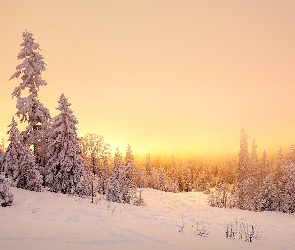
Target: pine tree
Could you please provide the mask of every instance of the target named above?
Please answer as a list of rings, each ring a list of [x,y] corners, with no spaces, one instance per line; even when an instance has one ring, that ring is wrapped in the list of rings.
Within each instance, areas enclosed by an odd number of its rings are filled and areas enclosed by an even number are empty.
[[[260,174],[259,172],[260,180],[260,181],[261,186],[263,182],[268,174],[270,174],[270,167],[267,157],[265,150],[263,153],[263,156],[260,163]]]
[[[174,155],[172,155],[171,160],[170,174],[171,178],[171,190],[173,190],[173,192],[178,192],[179,190],[179,180],[177,166],[176,159],[175,161]]]
[[[38,99],[38,95],[39,87],[47,84],[41,77],[41,73],[46,70],[42,55],[35,50],[40,50],[39,44],[34,42],[33,34],[27,31],[23,32],[23,33],[23,43],[21,43],[22,48],[17,57],[19,60],[23,59],[23,62],[16,67],[16,72],[12,75],[10,79],[17,78],[21,75],[22,82],[13,90],[12,96],[17,98],[17,116],[21,118],[21,122],[28,122],[28,125],[23,133],[23,139],[26,144],[34,146],[34,154],[37,150],[37,145],[42,137],[43,125],[47,122],[49,122],[50,116],[49,112]],[[21,92],[27,88],[29,92],[29,97],[21,97]]]
[[[244,129],[241,130],[240,149],[239,154],[238,173],[238,182],[241,182],[248,177],[249,157],[248,148],[248,144],[247,139],[248,141],[248,137],[245,133]]]
[[[277,193],[276,188],[270,175],[267,175],[262,185],[260,198],[261,208],[262,211],[277,211],[278,209],[278,204]]]
[[[249,171],[252,177],[253,177],[257,176],[258,164],[259,162],[257,152],[257,146],[255,142],[255,139],[253,139],[251,152],[250,161],[250,167]]]
[[[131,145],[130,147],[129,143],[126,152],[126,158],[125,156],[126,163],[124,169],[124,191],[122,197],[125,203],[131,203],[131,201],[136,192],[135,181],[135,176],[134,174],[135,170],[135,166],[134,157],[131,149]]]
[[[113,173],[110,178],[108,183],[106,195],[106,199],[113,202],[126,203],[131,203],[136,190],[135,189],[133,171],[132,159],[134,159],[130,146],[129,146],[127,150],[126,159],[128,165],[123,165],[122,157],[117,147],[116,152],[114,159]]]
[[[49,159],[46,166],[47,170],[46,183],[52,192],[60,192],[69,194],[78,193],[78,185],[83,174],[84,166],[84,162],[81,156],[81,149],[79,145],[80,141],[76,132],[76,126],[78,122],[71,109],[70,104],[63,93],[58,100],[59,105],[57,109],[61,113],[53,118],[52,129],[50,136],[50,142],[48,150],[48,155]]]
[[[13,117],[12,119],[12,123],[7,127],[11,127],[7,133],[9,137],[8,141],[10,141],[9,145],[5,153],[1,156],[0,160],[1,172],[4,172],[6,177],[9,178],[13,185],[20,173],[20,156],[22,153],[22,148],[21,141],[22,139],[19,133],[19,131],[17,127],[17,123],[15,121]]]
[[[283,196],[282,202],[280,210],[284,212],[285,213],[295,213],[295,163],[292,163],[288,165],[284,165],[282,169],[283,173],[280,187],[283,189],[279,191],[282,192],[282,196]]]
[[[9,139],[10,143],[5,154],[1,157],[0,161],[3,168],[3,171],[6,177],[9,178],[13,186],[33,191],[41,191],[42,177],[40,174],[39,169],[35,162],[35,159],[31,153],[27,145],[22,143],[22,139],[17,128],[17,124],[12,117],[12,123],[9,125],[10,129],[7,133],[9,134]]]
[[[121,197],[122,186],[121,177],[122,173],[122,169],[124,166],[123,162],[122,161],[122,157],[120,153],[118,148],[117,147],[114,159],[112,174],[109,179],[107,187],[106,195],[106,199],[109,201],[121,203],[122,202]]]
[[[5,178],[4,174],[0,174],[0,205],[3,207],[10,206],[12,204],[13,200],[13,195],[9,190],[9,180]]]

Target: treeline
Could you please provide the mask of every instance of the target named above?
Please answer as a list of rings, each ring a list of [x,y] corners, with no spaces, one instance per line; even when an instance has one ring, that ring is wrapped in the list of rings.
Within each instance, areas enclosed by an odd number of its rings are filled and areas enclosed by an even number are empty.
[[[257,152],[257,145],[253,139],[250,155],[248,151],[248,137],[242,128],[241,135],[240,148],[237,165],[237,173],[233,182],[225,178],[223,174],[218,176],[218,181],[215,188],[211,191],[209,202],[210,206],[237,208],[255,211],[280,211],[286,213],[295,213],[295,146],[291,146],[289,154],[284,158],[281,147],[278,151],[276,159],[273,163],[269,163],[265,150],[261,160],[258,159]]]

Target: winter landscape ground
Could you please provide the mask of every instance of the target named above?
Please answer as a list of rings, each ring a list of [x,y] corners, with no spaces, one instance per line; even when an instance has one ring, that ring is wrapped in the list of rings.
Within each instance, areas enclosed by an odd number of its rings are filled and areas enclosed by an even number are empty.
[[[199,192],[171,193],[147,188],[142,190],[142,194],[147,206],[137,206],[126,204],[109,202],[98,195],[95,200],[96,204],[92,204],[90,199],[58,194],[46,191],[40,192],[34,192],[11,187],[10,189],[14,194],[15,198],[11,207],[0,207],[0,249],[130,249],[274,249],[295,249],[295,215],[276,212],[256,212],[237,209],[223,209],[207,206],[207,195]],[[250,243],[243,240],[226,238],[224,226],[226,220],[244,219],[248,223],[254,222],[262,239],[257,242]],[[197,222],[208,227],[209,237],[194,236],[197,227]],[[184,224],[183,232],[181,232],[182,220]]]

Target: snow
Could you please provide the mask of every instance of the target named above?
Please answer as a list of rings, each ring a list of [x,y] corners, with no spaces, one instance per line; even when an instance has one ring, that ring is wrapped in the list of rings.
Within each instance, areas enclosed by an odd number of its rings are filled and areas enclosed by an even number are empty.
[[[58,249],[148,249],[266,249],[295,249],[295,215],[286,214],[278,212],[257,212],[235,209],[214,208],[207,205],[207,195],[198,192],[170,193],[146,188],[142,190],[142,196],[147,206],[136,206],[127,204],[108,202],[99,195],[95,198],[96,205],[91,203],[91,198],[83,198],[54,193],[48,191],[36,192],[11,187],[10,191],[14,194],[14,201],[11,207],[0,207],[0,249]],[[224,224],[228,220],[242,219],[249,223],[254,222],[261,232],[261,241],[252,243],[246,242],[242,240],[225,238]],[[202,222],[209,226],[209,237],[195,236],[192,232],[192,225],[196,226],[196,222]],[[183,220],[184,228],[183,233],[179,232]]]

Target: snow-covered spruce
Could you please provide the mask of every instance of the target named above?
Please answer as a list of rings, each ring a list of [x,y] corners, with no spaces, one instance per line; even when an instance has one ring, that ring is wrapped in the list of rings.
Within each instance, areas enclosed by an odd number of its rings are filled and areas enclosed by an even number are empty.
[[[42,177],[39,172],[38,166],[36,165],[34,156],[32,155],[30,150],[27,144],[22,144],[22,139],[17,128],[17,124],[12,117],[12,123],[9,125],[10,129],[7,133],[9,134],[9,139],[10,143],[5,153],[1,156],[0,161],[1,167],[2,165],[2,170],[6,177],[9,178],[13,186],[20,188],[27,189],[33,191],[41,191]]]
[[[76,132],[76,125],[79,123],[70,108],[70,104],[63,93],[58,100],[59,105],[57,109],[60,111],[60,114],[53,118],[51,133],[49,138],[50,142],[47,153],[49,158],[46,167],[47,169],[46,184],[52,192],[60,192],[69,194],[73,194],[79,192],[78,187],[79,184],[83,175],[84,163],[83,159],[81,156],[81,149],[79,145],[79,139]]]
[[[13,200],[13,195],[9,190],[9,183],[8,185],[9,180],[5,178],[4,174],[0,174],[0,205],[3,207],[10,206],[12,204]]]
[[[136,188],[134,184],[133,165],[133,158],[131,150],[129,145],[126,158],[127,162],[126,165],[123,164],[121,155],[120,154],[118,148],[117,149],[114,160],[113,172],[110,178],[108,183],[106,195],[106,199],[113,202],[126,203],[131,203],[134,197],[136,192]]]
[[[33,34],[26,30],[23,34],[23,43],[21,43],[22,48],[17,57],[20,60],[24,61],[16,67],[16,72],[12,75],[10,79],[21,77],[22,82],[13,90],[12,96],[17,98],[17,116],[21,118],[21,122],[28,122],[26,129],[22,134],[25,143],[34,146],[34,154],[37,155],[38,147],[43,134],[46,133],[44,124],[49,122],[50,116],[48,109],[38,100],[38,95],[39,87],[47,84],[41,77],[41,73],[46,70],[42,55],[35,50],[40,50],[39,44],[34,42]],[[29,91],[28,97],[21,97],[21,92],[26,89]]]

